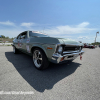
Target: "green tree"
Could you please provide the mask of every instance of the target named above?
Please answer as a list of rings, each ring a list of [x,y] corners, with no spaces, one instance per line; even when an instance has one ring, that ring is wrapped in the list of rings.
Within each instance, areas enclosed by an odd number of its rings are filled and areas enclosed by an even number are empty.
[[[9,39],[9,37],[6,37],[4,38]]]
[[[90,43],[93,45],[100,45],[100,42],[95,42],[97,43]]]
[[[6,36],[2,35],[1,34],[2,38],[6,38],[4,37]]]

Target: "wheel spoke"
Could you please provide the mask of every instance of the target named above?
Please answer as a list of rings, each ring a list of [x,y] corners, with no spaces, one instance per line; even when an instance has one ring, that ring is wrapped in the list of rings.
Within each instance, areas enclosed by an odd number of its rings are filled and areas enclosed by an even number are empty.
[[[37,51],[34,51],[33,57],[33,61],[35,65],[35,66],[39,68],[41,66],[42,62],[42,56],[40,51],[39,50],[35,50]]]
[[[36,52],[36,59],[38,56],[38,52]]]
[[[42,58],[38,58],[38,59],[42,61]]]

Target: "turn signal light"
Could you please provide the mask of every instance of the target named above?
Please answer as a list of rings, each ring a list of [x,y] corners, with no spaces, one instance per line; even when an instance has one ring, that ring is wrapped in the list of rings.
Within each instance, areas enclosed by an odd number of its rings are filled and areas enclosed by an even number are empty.
[[[62,57],[60,61],[63,61],[64,59],[64,57]]]
[[[51,47],[47,47],[47,49],[53,49]]]

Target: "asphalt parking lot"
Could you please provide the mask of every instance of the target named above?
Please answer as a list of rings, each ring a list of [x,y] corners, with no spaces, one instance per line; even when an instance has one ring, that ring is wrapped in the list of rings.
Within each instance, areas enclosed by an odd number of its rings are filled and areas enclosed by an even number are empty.
[[[19,94],[0,94],[0,100],[100,100],[100,48],[90,49],[87,48],[83,49],[85,52],[82,57],[83,57],[81,61],[79,57],[77,57],[73,62],[69,62],[65,64],[55,65],[57,64],[51,64],[47,69],[40,71],[34,68],[32,61],[32,57],[22,53],[18,54],[13,54],[12,47],[10,46],[0,46],[0,91],[24,91],[33,91],[33,94],[25,94],[27,95]]]

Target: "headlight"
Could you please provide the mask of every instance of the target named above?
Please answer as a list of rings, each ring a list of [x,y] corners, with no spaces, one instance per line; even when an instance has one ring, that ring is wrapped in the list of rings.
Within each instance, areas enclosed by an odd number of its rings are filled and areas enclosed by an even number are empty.
[[[63,49],[63,47],[61,46],[59,46],[58,51],[58,53],[62,53]]]

